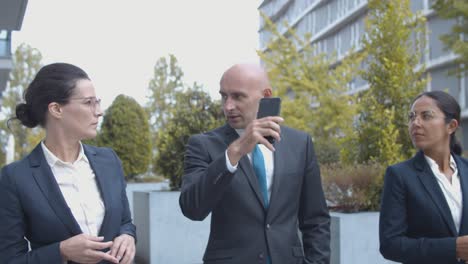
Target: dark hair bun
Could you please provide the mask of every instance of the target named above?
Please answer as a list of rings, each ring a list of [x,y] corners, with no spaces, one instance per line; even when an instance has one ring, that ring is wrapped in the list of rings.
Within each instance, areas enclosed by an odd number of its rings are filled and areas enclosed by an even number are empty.
[[[31,108],[29,104],[21,103],[16,106],[16,118],[25,126],[31,128],[38,126],[38,122],[34,117],[31,112]]]

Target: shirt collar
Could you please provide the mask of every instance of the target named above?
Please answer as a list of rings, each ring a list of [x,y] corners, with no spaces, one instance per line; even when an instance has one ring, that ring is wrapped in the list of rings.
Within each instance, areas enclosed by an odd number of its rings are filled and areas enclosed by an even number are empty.
[[[245,130],[246,129],[235,129],[235,130],[239,136],[242,136]]]
[[[426,160],[429,164],[431,168],[434,168],[438,170],[436,171],[440,171],[440,169],[438,165],[433,159],[426,155],[424,155],[424,156]],[[449,165],[454,172],[457,170],[457,166],[455,161],[452,155],[450,155],[450,160]]]
[[[84,149],[81,142],[79,142],[80,148],[79,154],[77,158],[74,162],[70,163],[71,162],[65,162],[61,160],[47,148],[47,147],[42,140],[41,142],[41,146],[46,160],[50,167],[54,167],[57,163],[64,164],[73,164],[79,161],[84,161],[88,163],[89,162],[85,154],[84,153]]]

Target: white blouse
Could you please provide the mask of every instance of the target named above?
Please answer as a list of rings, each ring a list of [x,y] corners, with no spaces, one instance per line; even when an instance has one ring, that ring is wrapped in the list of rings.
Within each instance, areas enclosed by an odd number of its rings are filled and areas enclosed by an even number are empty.
[[[52,171],[66,202],[83,233],[90,235],[97,236],[103,221],[105,210],[104,204],[99,191],[95,175],[84,152],[83,147],[80,142],[80,152],[78,158],[73,162],[64,162],[54,155],[42,141],[41,145],[46,159]]]

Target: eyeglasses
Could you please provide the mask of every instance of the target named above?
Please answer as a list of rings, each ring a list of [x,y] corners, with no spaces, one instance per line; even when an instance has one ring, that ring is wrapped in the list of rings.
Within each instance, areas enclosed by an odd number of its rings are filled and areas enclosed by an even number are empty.
[[[77,98],[71,98],[68,100],[82,100],[82,103],[87,106],[94,111],[98,107],[100,107],[101,101],[101,99],[96,97],[81,97]]]
[[[427,111],[422,111],[418,114],[417,112],[413,111],[409,112],[408,115],[408,122],[411,123],[415,121],[419,114],[420,118],[420,120],[424,122],[428,122],[436,118],[437,116],[433,110],[425,110]]]

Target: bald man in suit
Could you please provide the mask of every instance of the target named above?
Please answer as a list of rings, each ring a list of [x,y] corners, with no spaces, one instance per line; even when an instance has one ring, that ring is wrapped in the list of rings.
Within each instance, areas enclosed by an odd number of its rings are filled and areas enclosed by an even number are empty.
[[[208,244],[203,258],[204,262],[213,264],[254,263],[279,264],[329,263],[330,253],[330,218],[322,189],[320,173],[311,138],[308,134],[282,125],[283,119],[279,116],[256,119],[260,98],[271,96],[272,90],[265,71],[259,65],[239,64],[231,67],[223,75],[220,82],[220,91],[224,113],[228,124],[206,133],[192,136],[188,142],[185,157],[185,165],[180,200],[181,209],[185,216],[193,220],[204,220],[211,212],[211,229]],[[273,145],[264,137],[269,135],[275,139]]]

